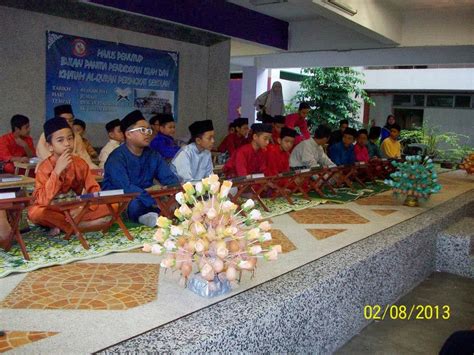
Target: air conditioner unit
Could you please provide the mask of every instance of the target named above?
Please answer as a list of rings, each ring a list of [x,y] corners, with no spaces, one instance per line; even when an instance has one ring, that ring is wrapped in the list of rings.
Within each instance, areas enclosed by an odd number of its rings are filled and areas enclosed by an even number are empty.
[[[260,6],[274,4],[285,3],[289,1],[287,0],[250,0],[250,3],[255,6]]]

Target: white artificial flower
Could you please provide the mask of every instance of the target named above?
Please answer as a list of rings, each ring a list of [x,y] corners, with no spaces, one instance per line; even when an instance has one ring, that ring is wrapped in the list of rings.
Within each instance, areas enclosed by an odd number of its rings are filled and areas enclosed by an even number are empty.
[[[253,220],[260,220],[262,217],[261,212],[258,210],[255,209],[250,212],[249,217]]]
[[[155,245],[152,245],[151,249],[151,253],[154,254],[161,255],[165,250],[166,249],[162,247],[162,246],[158,244],[153,244]]]
[[[183,228],[180,226],[178,226],[172,225],[170,229],[170,234],[173,236],[179,236],[183,234]]]
[[[176,201],[181,205],[185,204],[184,192],[180,192],[175,195],[175,197]]]
[[[259,245],[255,245],[249,248],[249,253],[253,255],[256,255],[262,252],[262,247]]]
[[[244,210],[248,210],[252,209],[255,205],[254,201],[250,199],[248,199],[244,204],[242,207]]]
[[[165,241],[163,245],[166,250],[168,251],[172,251],[176,250],[176,243],[170,239],[169,239]]]

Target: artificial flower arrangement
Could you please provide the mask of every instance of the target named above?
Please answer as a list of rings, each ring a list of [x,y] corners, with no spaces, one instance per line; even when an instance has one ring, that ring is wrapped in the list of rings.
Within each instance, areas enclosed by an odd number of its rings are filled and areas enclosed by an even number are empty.
[[[418,198],[428,199],[432,193],[436,193],[441,190],[441,186],[437,181],[437,175],[432,160],[428,157],[423,158],[418,155],[413,156],[407,156],[405,160],[401,162],[397,161],[393,161],[392,164],[398,170],[390,175],[391,179],[387,179],[383,182],[393,188],[393,191],[395,195],[401,194],[406,196],[405,204],[412,207],[418,205]]]
[[[261,221],[262,217],[260,211],[254,209],[255,203],[249,199],[240,208],[228,198],[232,185],[232,181],[224,181],[220,183],[217,175],[212,175],[193,185],[189,182],[183,185],[184,192],[179,192],[175,197],[180,206],[175,211],[176,223],[166,217],[160,216],[157,221],[158,229],[154,236],[156,244],[144,244],[143,251],[163,256],[160,267],[180,271],[182,284],[187,285],[189,277],[196,271],[196,275],[210,284],[222,282],[236,282],[242,271],[254,272],[259,258],[266,260],[276,260],[282,249],[280,245],[265,247],[261,244],[272,239],[270,231],[272,226],[266,221]]]

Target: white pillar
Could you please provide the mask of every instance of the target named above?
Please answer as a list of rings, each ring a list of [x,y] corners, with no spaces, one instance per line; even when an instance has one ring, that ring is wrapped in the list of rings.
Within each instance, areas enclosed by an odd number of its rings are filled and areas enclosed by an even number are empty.
[[[267,90],[268,80],[268,69],[261,69],[253,66],[251,67],[243,67],[243,71],[241,105],[241,111],[242,117],[249,117],[249,125],[255,122],[256,114],[254,103],[257,96],[261,94]]]

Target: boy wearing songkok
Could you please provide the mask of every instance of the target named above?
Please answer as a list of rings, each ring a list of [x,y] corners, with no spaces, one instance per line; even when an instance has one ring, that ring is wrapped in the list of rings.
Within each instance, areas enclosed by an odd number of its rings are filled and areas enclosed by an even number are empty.
[[[74,135],[74,140],[72,150],[72,154],[81,158],[88,164],[91,169],[97,169],[97,167],[92,161],[90,156],[85,148],[83,140],[80,135]],[[64,119],[69,125],[72,129],[74,118],[72,107],[69,104],[65,104],[54,107],[54,113],[55,117],[60,117]],[[42,133],[37,143],[36,152],[39,159],[41,161],[47,158],[51,155],[51,151],[49,150],[49,146],[46,140],[44,133]]]
[[[55,197],[60,194],[65,194],[72,190],[78,195],[85,193],[92,193],[100,191],[100,187],[93,176],[87,163],[81,158],[72,154],[74,143],[74,134],[68,122],[64,118],[56,117],[44,122],[44,134],[50,155],[38,165],[36,176],[35,188],[33,193],[34,201],[28,212],[30,220],[36,224],[52,228],[51,235],[55,235],[62,231],[68,233],[73,231],[72,227],[66,220],[64,213],[51,209],[49,206]],[[88,210],[83,217],[79,227],[88,227],[103,224],[107,219],[110,213],[106,205],[87,206]],[[77,216],[81,211],[83,206],[72,211],[72,217]]]
[[[231,157],[224,166],[223,171],[227,177],[246,176],[251,174],[262,173],[266,170],[266,160],[264,151],[270,142],[272,131],[272,125],[257,123],[252,125],[252,142],[240,147]]]
[[[248,118],[241,117],[234,120],[234,128],[235,132],[228,134],[221,144],[219,146],[218,150],[222,153],[228,152],[230,156],[239,148],[245,144],[246,144],[246,140],[249,133]]]
[[[284,127],[280,129],[280,135],[277,139],[276,144],[271,144],[267,147],[266,152],[266,168],[264,172],[265,176],[272,176],[277,175],[281,173],[288,172],[290,169],[289,161],[290,157],[290,152],[293,147],[297,133],[296,131],[290,128]]]
[[[155,201],[146,190],[154,185],[154,179],[158,180],[161,185],[172,185],[180,182],[177,178],[161,155],[149,147],[152,131],[148,122],[139,110],[135,110],[124,117],[121,122],[121,129],[124,134],[125,142],[111,153],[105,164],[104,171],[104,180],[102,185],[104,190],[123,189],[125,193],[139,192],[138,196],[130,202],[127,210],[128,216],[132,221],[141,223],[151,227],[156,226],[159,212]]]
[[[214,144],[214,130],[212,120],[204,120],[202,121],[196,121],[189,126],[189,130],[191,134],[191,138],[190,143],[181,149],[174,158],[171,163],[171,170],[184,182],[196,180],[200,180],[209,176],[213,173],[212,155],[211,150]]]

